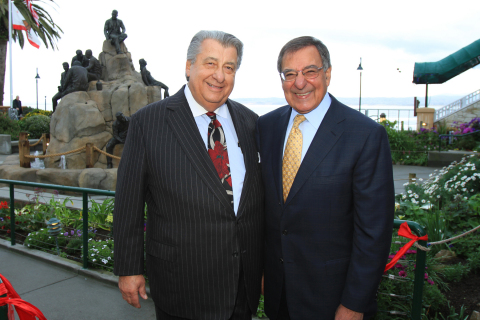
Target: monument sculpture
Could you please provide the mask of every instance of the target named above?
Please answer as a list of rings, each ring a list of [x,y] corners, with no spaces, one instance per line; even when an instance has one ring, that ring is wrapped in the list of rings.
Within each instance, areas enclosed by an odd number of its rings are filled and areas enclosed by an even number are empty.
[[[120,144],[124,144],[127,136],[130,118],[125,116],[122,112],[116,112],[116,119],[113,123],[112,127],[113,133],[113,137],[109,141],[106,146],[106,153],[113,154],[114,149],[115,145]],[[112,158],[107,155],[107,169],[113,168],[112,162]]]
[[[120,44],[127,38],[127,34],[125,34],[126,29],[121,19],[117,19],[118,14],[118,10],[112,10],[112,18],[107,20],[104,27],[104,32],[106,39],[111,41],[111,44],[115,46],[117,54],[121,54],[122,52],[120,48]]]
[[[76,56],[73,57],[71,63],[72,67],[75,61],[79,61],[81,65],[81,66],[86,67],[88,66],[88,61],[83,54],[82,50],[77,50],[76,52]]]
[[[81,65],[80,61],[74,61],[71,68],[67,72],[65,80],[65,89],[62,93],[62,97],[70,93],[78,91],[87,91],[88,87],[88,81],[87,70]]]
[[[63,65],[64,72],[61,73],[60,87],[59,85],[58,88],[58,92],[52,98],[53,112],[55,112],[55,110],[58,104],[58,100],[62,98],[64,90],[66,89],[65,83],[66,75],[69,70],[69,64],[66,62],[64,62]]]
[[[88,62],[88,66],[86,67],[88,79],[88,81],[100,80],[102,72],[102,67],[99,61],[92,55],[92,51],[90,49],[86,50],[85,56]]]
[[[168,87],[164,84],[161,82],[156,80],[152,77],[150,72],[148,71],[146,67],[147,63],[144,59],[140,59],[139,61],[142,79],[146,86],[158,86],[164,89],[165,90],[164,97],[165,98],[169,97]]]

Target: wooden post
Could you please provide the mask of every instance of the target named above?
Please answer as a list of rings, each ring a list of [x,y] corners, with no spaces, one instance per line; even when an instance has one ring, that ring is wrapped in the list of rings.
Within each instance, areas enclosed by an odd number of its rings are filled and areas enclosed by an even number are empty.
[[[86,168],[93,168],[93,159],[94,151],[93,146],[95,146],[91,143],[87,143],[86,146]]]
[[[404,121],[401,121],[401,131],[404,131]]]
[[[416,181],[416,173],[409,173],[409,183],[415,183]]]
[[[28,133],[26,132],[20,132],[19,137],[19,154],[20,166],[26,168],[30,168],[30,159],[26,158],[25,159],[25,155],[29,155],[30,154],[29,150]],[[28,147],[26,147],[26,144],[28,144]]]
[[[30,148],[29,141],[27,140],[20,140],[19,143],[19,150],[20,166],[24,168],[31,168],[30,159],[25,157],[25,155],[30,155]]]
[[[42,134],[43,151],[43,155],[47,154],[46,153],[47,147],[48,147],[47,134],[45,133]]]

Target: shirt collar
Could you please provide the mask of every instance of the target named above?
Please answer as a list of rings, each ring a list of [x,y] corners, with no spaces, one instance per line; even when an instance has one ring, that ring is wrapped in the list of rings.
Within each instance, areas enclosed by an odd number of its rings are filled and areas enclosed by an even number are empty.
[[[187,84],[184,91],[187,101],[194,117],[198,117],[203,115],[209,112],[205,109],[199,104],[197,102],[194,98],[189,88],[188,84]],[[220,116],[224,118],[228,118],[228,109],[225,103],[218,108],[213,112]]]
[[[318,129],[323,119],[331,104],[331,98],[327,92],[319,105],[314,109],[308,113],[304,114],[303,114],[308,121],[310,123],[316,128]],[[299,114],[296,110],[292,108],[292,110],[291,119],[292,119],[298,114]]]

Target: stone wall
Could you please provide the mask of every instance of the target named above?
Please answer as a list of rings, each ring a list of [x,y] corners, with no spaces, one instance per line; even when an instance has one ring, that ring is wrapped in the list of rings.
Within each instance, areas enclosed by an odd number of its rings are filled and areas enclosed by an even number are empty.
[[[452,127],[454,121],[462,123],[467,123],[473,119],[473,118],[480,117],[480,101],[478,101],[473,104],[469,106],[454,113],[453,113],[439,121],[435,122],[435,124],[443,123],[444,121],[447,126],[448,127]]]

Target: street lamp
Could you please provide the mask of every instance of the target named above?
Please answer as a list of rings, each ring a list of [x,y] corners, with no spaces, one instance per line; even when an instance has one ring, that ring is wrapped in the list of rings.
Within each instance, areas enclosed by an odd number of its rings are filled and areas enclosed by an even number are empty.
[[[363,69],[361,64],[362,60],[361,56],[360,58],[360,62],[358,67],[357,70],[360,71],[360,87],[359,104],[359,112],[361,112],[361,85],[362,71]]]
[[[35,79],[36,79],[36,94],[37,106],[37,110],[38,108],[38,81],[40,78],[40,77],[38,73],[38,67],[37,70],[36,68],[37,72]]]

